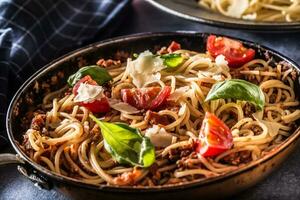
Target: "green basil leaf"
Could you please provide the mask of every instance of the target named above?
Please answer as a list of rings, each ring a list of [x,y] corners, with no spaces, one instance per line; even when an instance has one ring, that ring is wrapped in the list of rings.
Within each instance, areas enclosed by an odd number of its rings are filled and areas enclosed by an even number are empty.
[[[247,101],[253,104],[260,110],[262,110],[264,106],[265,102],[265,98],[263,93],[259,86],[256,85],[247,81],[238,79],[230,79],[232,80],[227,80],[214,84],[212,88],[208,94],[205,100],[206,101],[214,100],[219,99],[231,99]]]
[[[179,66],[183,61],[184,60],[182,56],[180,55],[182,54],[164,54],[166,55],[162,55],[161,57],[164,61],[164,65],[168,66],[166,67],[174,68]]]
[[[69,75],[68,81],[67,81],[70,86],[74,86],[80,79],[87,75],[90,75],[94,81],[95,80],[99,85],[101,85],[111,80],[112,80],[112,78],[107,71],[107,70],[96,65],[91,65],[93,66],[87,66],[80,68],[77,72],[70,76]]]
[[[104,146],[107,151],[112,155],[112,157],[122,164],[130,164],[134,166],[147,167],[151,166],[155,160],[155,151],[154,147],[149,138],[142,136],[139,130],[131,127],[126,124],[122,123],[113,123],[105,122],[98,120],[95,116],[91,115],[89,116],[97,123],[101,130],[104,140]]]

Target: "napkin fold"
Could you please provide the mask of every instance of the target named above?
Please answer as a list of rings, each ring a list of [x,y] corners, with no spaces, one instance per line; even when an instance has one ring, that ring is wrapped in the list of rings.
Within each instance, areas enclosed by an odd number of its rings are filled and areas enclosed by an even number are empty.
[[[86,44],[96,39],[99,40],[109,36],[119,23],[122,15],[126,14],[126,9],[130,3],[130,0],[42,0],[4,0],[0,2],[0,149],[3,144],[6,134],[5,127],[5,117],[8,103],[12,96],[21,84],[32,74],[44,65],[67,52]]]

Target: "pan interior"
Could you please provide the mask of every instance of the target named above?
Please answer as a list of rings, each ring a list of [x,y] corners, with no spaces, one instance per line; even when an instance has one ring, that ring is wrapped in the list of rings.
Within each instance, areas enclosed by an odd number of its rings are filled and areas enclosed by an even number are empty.
[[[79,67],[77,63],[81,60],[86,60],[86,65],[92,65],[100,58],[108,59],[117,52],[124,52],[131,55],[148,49],[152,51],[160,49],[163,46],[167,46],[170,42],[174,40],[180,43],[183,48],[203,52],[205,52],[205,41],[209,34],[205,33],[148,33],[150,34],[137,35],[114,39],[98,43],[93,44],[87,47],[83,48],[64,56],[44,67],[25,82],[16,94],[12,101],[8,111],[7,120],[7,126],[8,132],[11,142],[18,154],[19,154],[35,167],[39,166],[33,163],[22,151],[17,144],[22,141],[22,136],[28,127],[21,126],[24,124],[24,120],[30,123],[26,117],[25,113],[36,109],[36,105],[42,104],[42,97],[44,96],[46,89],[36,89],[36,82],[50,82],[52,77],[63,71],[64,75],[55,85],[50,85],[50,90],[54,91],[62,87],[66,84],[66,80],[69,75],[77,71]],[[258,58],[266,58],[266,55],[270,56],[273,60],[270,62],[276,63],[280,61],[284,61],[293,66],[299,70],[298,66],[284,57],[277,53],[268,49],[255,44],[244,41],[244,45],[252,48],[256,50]],[[298,76],[296,83],[296,91],[299,91],[300,87],[300,80]],[[48,170],[47,174],[59,179],[63,179]],[[300,130],[297,132],[290,136],[299,135]],[[219,179],[223,177],[223,175],[216,178]],[[69,178],[71,183],[75,181]],[[202,182],[198,180],[192,182]],[[279,152],[280,148],[275,151]],[[274,156],[276,152],[273,152]]]

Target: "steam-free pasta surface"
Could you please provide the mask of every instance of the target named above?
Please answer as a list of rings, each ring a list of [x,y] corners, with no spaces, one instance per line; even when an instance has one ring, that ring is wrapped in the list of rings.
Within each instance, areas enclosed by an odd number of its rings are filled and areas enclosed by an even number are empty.
[[[156,131],[167,137],[159,137],[159,143],[167,138],[166,143],[158,144],[163,146],[158,147],[156,141],[151,140],[155,148],[155,162],[149,167],[142,167],[118,163],[104,147],[104,143],[100,128],[89,116],[91,112],[85,107],[80,105],[74,101],[75,96],[68,86],[61,89],[45,95],[41,108],[36,110],[31,124],[24,136],[24,140],[21,146],[26,153],[33,161],[58,174],[76,179],[88,184],[98,185],[100,184],[149,186],[175,184],[197,179],[204,179],[221,175],[234,170],[261,158],[274,148],[282,143],[296,128],[296,121],[300,116],[299,102],[296,98],[294,87],[294,81],[297,75],[296,71],[283,63],[271,64],[269,60],[259,59],[254,59],[237,69],[230,69],[224,60],[217,60],[207,53],[203,52],[197,52],[186,49],[180,49],[173,52],[183,57],[182,63],[175,68],[160,71],[160,80],[144,85],[145,88],[171,86],[171,98],[160,108],[153,111],[141,109],[135,113],[116,110],[112,108],[109,112],[102,114],[93,114],[103,122],[122,122],[140,130],[143,137],[147,132]],[[229,149],[216,156],[204,156],[194,151],[194,144],[198,137],[205,114],[205,112],[213,113],[229,127],[233,138],[233,146]],[[258,111],[252,104],[246,101],[227,99],[220,99],[206,102],[205,99],[215,83],[232,79],[242,79],[255,84],[263,91],[265,98],[265,103],[262,111]],[[125,88],[136,88],[127,65],[135,58],[128,58],[128,60],[111,62],[105,68],[114,79],[105,87],[108,98],[121,101],[120,91]]]

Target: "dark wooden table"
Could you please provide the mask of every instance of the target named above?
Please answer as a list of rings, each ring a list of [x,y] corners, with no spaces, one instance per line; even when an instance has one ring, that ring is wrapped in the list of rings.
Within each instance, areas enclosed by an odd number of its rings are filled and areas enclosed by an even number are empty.
[[[171,31],[186,30],[204,32],[210,32],[230,35],[249,40],[268,46],[286,55],[300,64],[300,54],[299,50],[300,42],[300,33],[258,33],[246,31],[238,31],[212,27],[188,21],[165,13],[154,7],[144,0],[134,0],[131,9],[123,20],[123,22],[112,36],[128,35],[128,34],[144,32]],[[279,170],[275,172],[264,181],[252,188],[230,199],[254,200],[263,199],[283,199],[292,200],[300,199],[300,147],[283,165]],[[6,200],[7,199],[17,200],[21,199],[36,200],[40,200],[53,199],[57,200],[68,199],[76,199],[76,197],[65,196],[64,194],[51,190],[41,190],[36,187],[28,180],[18,173],[15,165],[8,165],[10,166],[0,167],[0,199]],[[9,147],[0,152],[1,153],[14,151]],[[94,197],[98,200],[102,197]]]

